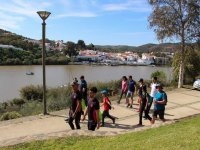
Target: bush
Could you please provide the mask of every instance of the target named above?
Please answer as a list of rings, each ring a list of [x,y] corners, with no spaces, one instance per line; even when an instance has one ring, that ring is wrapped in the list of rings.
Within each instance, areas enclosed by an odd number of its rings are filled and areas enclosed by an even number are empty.
[[[37,86],[29,85],[31,86],[27,86],[21,89],[20,92],[20,96],[23,98],[21,99],[30,100],[37,100],[41,101],[43,96],[43,90],[41,86]]]
[[[116,95],[119,91],[120,86],[121,88],[121,80],[113,80],[105,83],[101,82],[92,83],[88,85],[88,89],[89,89],[93,86],[94,86],[98,89],[98,93],[96,95],[97,99],[101,100],[99,99],[101,99],[101,95],[100,91],[105,89],[109,91],[109,92],[111,91],[115,93]],[[111,95],[112,95],[112,93],[108,93]]]
[[[20,107],[26,102],[22,99],[18,98],[14,98],[10,103],[12,106],[13,104],[19,106]]]
[[[93,86],[97,87],[99,93],[100,91],[105,89],[115,91],[113,92],[118,93],[118,91],[121,86],[121,80],[113,80],[105,83],[99,82],[89,84],[88,88],[91,88]]]
[[[39,114],[43,112],[43,104],[41,101],[37,101],[42,99],[42,87],[38,86],[36,86],[30,85],[32,86],[27,86],[21,89],[20,92],[22,98],[16,98],[11,101],[10,102],[8,107],[4,111],[4,106],[0,104],[0,112],[3,113],[6,111],[11,113],[12,112],[19,112],[20,116],[26,116]],[[64,109],[70,106],[71,102],[70,93],[71,95],[71,86],[66,86],[68,87],[63,87],[47,89],[47,96],[46,94],[47,102],[47,108],[49,112]],[[105,83],[100,82],[92,83],[88,85],[88,89],[93,86],[96,86],[98,90],[97,97],[100,101],[102,99],[100,91],[104,89],[112,90],[117,94],[120,87],[121,82],[122,81],[118,80],[116,81],[112,81]],[[7,114],[7,118],[9,118],[8,116]],[[20,106],[24,105],[23,106],[23,107]]]
[[[19,118],[22,116],[22,115],[17,112],[13,111],[14,112],[7,112],[2,115],[0,119],[1,121],[6,120],[14,119]]]
[[[23,105],[23,106],[18,112],[24,116],[27,116],[41,114],[43,111],[43,104],[42,102],[34,101],[29,101],[27,102]]]
[[[4,109],[7,109],[8,105],[8,103],[7,102],[3,102],[2,105]]]
[[[53,88],[48,90],[47,95],[47,101],[48,109],[49,111],[53,111],[60,110],[66,108],[70,105],[70,98],[71,88],[69,85],[68,87],[60,88]]]
[[[159,79],[157,80],[164,84],[167,84],[167,79],[165,73],[162,71],[156,71],[151,74],[151,78],[156,77]]]

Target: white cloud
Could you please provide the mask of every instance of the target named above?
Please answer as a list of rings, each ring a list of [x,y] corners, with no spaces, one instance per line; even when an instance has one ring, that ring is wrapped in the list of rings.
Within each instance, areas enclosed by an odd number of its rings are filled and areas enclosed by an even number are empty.
[[[41,3],[34,1],[16,0],[12,0],[9,2],[5,0],[6,1],[1,1],[0,14],[0,28],[9,29],[19,29],[21,23],[28,18],[34,18],[38,17],[36,13],[38,10],[42,10],[51,6],[51,3],[45,2],[41,2]]]
[[[59,0],[61,1],[57,2],[61,4],[61,8],[57,16],[56,14],[55,17],[56,18],[73,17],[96,17],[97,15],[95,8],[96,8],[96,4],[97,0],[75,0],[77,1],[71,0]]]
[[[30,1],[18,0],[12,0],[12,3],[4,2],[3,4],[1,1],[1,5],[0,10],[2,12],[11,13],[15,13],[17,15],[22,15],[28,17],[35,17],[36,15],[36,11],[44,9],[51,5],[51,4],[46,2],[38,3],[34,1],[35,2]]]
[[[71,12],[63,14],[62,14],[55,16],[56,20],[58,18],[71,17],[94,17],[98,16],[94,13],[90,12]]]
[[[144,0],[130,0],[126,1],[122,3],[123,2],[119,3],[112,3],[103,5],[103,9],[106,11],[124,11],[124,10],[136,12],[146,12],[150,11],[150,8],[148,6],[146,1]]]
[[[0,28],[7,29],[5,30],[14,29],[18,29],[20,28],[19,24],[24,21],[25,18],[24,18],[20,16],[15,16],[11,15],[1,12],[0,13]]]

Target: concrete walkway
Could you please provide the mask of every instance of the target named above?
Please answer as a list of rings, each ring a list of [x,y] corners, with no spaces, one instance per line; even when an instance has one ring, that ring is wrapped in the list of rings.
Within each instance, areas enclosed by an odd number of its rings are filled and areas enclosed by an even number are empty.
[[[57,112],[51,113],[50,115],[46,116],[41,115],[28,117],[12,120],[0,122],[0,146],[12,145],[33,140],[39,140],[46,139],[54,137],[75,136],[81,135],[98,136],[102,136],[115,135],[129,132],[133,132],[149,128],[158,127],[158,126],[172,123],[182,118],[188,117],[193,115],[200,114],[200,91],[191,90],[187,89],[176,89],[176,90],[168,92],[168,103],[166,107],[166,111],[165,118],[168,120],[164,123],[158,120],[154,125],[150,125],[150,122],[147,120],[143,120],[144,126],[137,126],[138,122],[138,111],[137,113],[138,106],[136,103],[136,98],[134,102],[135,104],[133,108],[126,108],[125,101],[123,99],[120,105],[118,105],[113,102],[115,109],[110,111],[110,114],[118,117],[114,126],[109,119],[106,119],[107,124],[105,126],[94,132],[87,130],[87,121],[81,123],[81,130],[76,130],[72,131],[69,127],[64,120],[67,115],[68,111],[64,110]]]

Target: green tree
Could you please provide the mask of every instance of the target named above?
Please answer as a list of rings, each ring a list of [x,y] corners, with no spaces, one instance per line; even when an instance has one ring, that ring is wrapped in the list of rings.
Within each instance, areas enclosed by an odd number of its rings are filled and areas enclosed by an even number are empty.
[[[66,44],[66,46],[63,50],[64,54],[69,56],[70,57],[78,55],[78,53],[76,49],[76,44],[73,42],[68,41]]]
[[[95,49],[95,47],[91,42],[87,47],[88,49],[93,50]]]
[[[192,42],[198,40],[200,36],[200,1],[198,0],[149,0],[149,3],[153,8],[151,15],[149,17],[149,23],[151,28],[153,28],[156,34],[158,39],[161,40],[169,38],[174,38],[179,41],[180,41],[181,46],[180,51],[180,58],[179,65],[180,63],[179,73],[178,88],[182,87],[183,83],[184,68],[186,43]]]
[[[200,51],[199,51],[196,49],[189,47],[187,47],[185,51],[185,69],[184,67],[185,72],[185,76],[187,76],[193,79],[193,81],[196,79],[194,78],[200,74]],[[174,57],[173,60],[172,64],[173,68],[173,74],[176,80],[178,79],[178,75],[180,64],[179,64],[181,57],[181,56],[180,52],[177,52]]]
[[[86,47],[85,42],[82,40],[78,40],[77,44],[76,45],[77,50],[84,50]]]

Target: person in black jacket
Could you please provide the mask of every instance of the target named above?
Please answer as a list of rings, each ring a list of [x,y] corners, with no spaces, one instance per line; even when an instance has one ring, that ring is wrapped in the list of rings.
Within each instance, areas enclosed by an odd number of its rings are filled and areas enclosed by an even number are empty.
[[[82,97],[82,99],[84,100],[86,107],[87,105],[87,84],[86,79],[85,81],[83,74],[80,78],[80,90]]]
[[[80,122],[82,109],[81,108],[81,94],[79,90],[79,84],[75,81],[71,83],[72,89],[73,90],[71,94],[71,104],[69,112],[69,116],[68,123],[73,131],[75,128],[73,122],[73,120],[75,120],[75,124],[77,129],[80,129]]]
[[[144,81],[142,78],[139,80],[140,85],[138,93],[139,98],[141,103],[139,111],[139,124],[137,125],[142,125],[142,115],[144,111],[145,113],[145,115],[147,118],[148,119],[151,121],[152,119],[147,112],[146,110],[145,112],[145,110],[147,106],[148,101],[147,100],[148,96],[146,84],[145,86]]]
[[[100,106],[99,102],[95,96],[97,92],[97,88],[96,87],[92,87],[91,89],[90,87],[89,94],[89,98],[87,107],[83,116],[83,119],[82,120],[84,121],[87,114],[88,114],[88,130],[90,130],[94,131],[96,128],[99,129],[100,125],[99,112]]]

